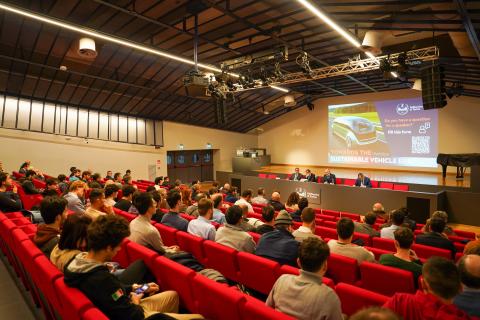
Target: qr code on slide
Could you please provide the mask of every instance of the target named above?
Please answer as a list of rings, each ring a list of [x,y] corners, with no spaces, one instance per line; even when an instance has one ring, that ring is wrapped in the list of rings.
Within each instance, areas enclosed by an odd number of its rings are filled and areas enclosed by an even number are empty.
[[[430,136],[412,136],[412,153],[415,154],[426,154],[430,153]]]

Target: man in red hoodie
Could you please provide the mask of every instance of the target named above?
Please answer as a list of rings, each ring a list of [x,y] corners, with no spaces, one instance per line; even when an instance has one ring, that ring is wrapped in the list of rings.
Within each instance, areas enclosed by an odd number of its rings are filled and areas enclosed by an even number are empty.
[[[40,208],[40,213],[45,223],[38,225],[36,234],[35,235],[33,241],[48,258],[50,257],[50,253],[57,244],[59,239],[60,232],[63,222],[66,218],[68,210],[67,209],[67,200],[57,196],[48,196],[41,201]]]
[[[439,319],[443,320],[466,319],[473,319],[464,312],[457,308],[453,303],[453,298],[460,292],[461,286],[459,273],[453,261],[438,257],[432,257],[423,265],[422,272],[423,278],[421,282],[423,290],[418,290],[416,294],[401,293],[397,293],[384,304],[384,307],[389,308],[405,319],[412,320],[422,320]]]

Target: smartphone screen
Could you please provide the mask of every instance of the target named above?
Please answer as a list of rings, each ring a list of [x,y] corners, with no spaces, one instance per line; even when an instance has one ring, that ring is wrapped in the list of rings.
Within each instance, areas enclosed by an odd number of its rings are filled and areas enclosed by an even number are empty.
[[[149,288],[148,284],[143,284],[142,286],[135,290],[136,295],[137,294],[141,294],[145,292]]]

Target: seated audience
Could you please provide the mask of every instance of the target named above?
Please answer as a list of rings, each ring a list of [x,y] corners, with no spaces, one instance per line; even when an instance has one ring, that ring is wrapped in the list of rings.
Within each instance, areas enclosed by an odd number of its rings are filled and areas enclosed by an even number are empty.
[[[293,266],[297,266],[298,251],[299,243],[292,234],[292,219],[287,211],[281,211],[275,219],[275,229],[274,231],[263,234],[260,239],[255,254],[278,262],[281,264],[287,264]]]
[[[46,186],[42,193],[41,193],[43,197],[52,196],[59,196],[59,191],[58,180],[55,178],[49,178],[47,179],[46,180]]]
[[[72,167],[70,167],[70,174],[69,176],[70,178],[74,176],[76,172],[77,168],[74,166]]]
[[[198,202],[202,199],[207,198],[207,196],[203,193],[197,193],[195,200],[197,202],[192,204],[185,210],[185,213],[192,216],[197,217],[199,216],[198,207]]]
[[[364,187],[371,188],[372,186],[370,179],[371,178],[365,177],[363,173],[359,173],[358,176],[358,177],[355,182],[355,186],[360,187]]]
[[[81,170],[79,169],[73,169],[75,170],[71,173],[74,174],[69,177],[69,181],[70,183],[76,181],[80,180],[81,174]]]
[[[390,310],[388,309],[376,306],[374,307],[370,307],[362,309],[353,314],[352,316],[347,319],[351,320],[402,320],[399,316]]]
[[[190,188],[189,188],[184,185],[182,185],[182,187],[180,190],[181,198],[181,202],[179,208],[179,213],[185,213],[188,207],[190,207],[192,204],[191,192]]]
[[[289,196],[286,203],[285,204],[285,208],[290,210],[293,211],[297,211],[298,209],[298,205],[300,198],[299,194],[298,193],[294,191]]]
[[[36,173],[32,170],[28,170],[25,175],[25,177],[22,183],[22,187],[25,193],[26,194],[31,195],[35,194],[39,194],[44,190],[37,189],[32,181],[35,177]]]
[[[187,231],[191,234],[198,236],[204,239],[209,240],[215,241],[216,230],[210,221],[212,217],[213,213],[213,203],[211,199],[202,198],[198,203],[198,211],[199,215],[198,218],[189,222]]]
[[[253,253],[255,250],[255,243],[251,235],[241,229],[239,226],[242,220],[243,215],[242,210],[239,206],[235,205],[228,209],[225,215],[226,221],[225,225],[219,228],[216,233],[215,241],[220,244],[230,247],[238,251]]]
[[[68,184],[66,181],[67,176],[63,174],[59,174],[57,178],[58,182],[58,187],[62,195],[66,193],[68,189]]]
[[[87,243],[87,228],[92,221],[91,218],[85,215],[75,214],[70,214],[65,220],[63,224],[62,229],[58,243],[51,252],[50,256],[50,260],[59,270],[63,272],[66,265],[68,263],[79,253],[86,251]]]
[[[236,187],[232,187],[228,193],[226,194],[225,201],[231,203],[235,203],[238,199],[238,188]]]
[[[290,175],[289,180],[298,181],[299,181],[305,177],[300,173],[300,172],[299,168],[295,168],[295,172],[294,173]]]
[[[198,183],[193,183],[191,189],[191,195],[192,199],[197,199],[197,195],[201,192],[200,189],[200,184]],[[196,200],[197,202],[199,201],[197,200]]]
[[[9,174],[1,171],[0,176],[0,211],[5,213],[10,212],[14,212],[18,211],[22,209],[22,203],[18,194],[17,193],[17,189],[16,185],[14,185],[12,180]],[[12,191],[8,190],[12,187]]]
[[[160,233],[151,223],[152,217],[156,211],[156,204],[151,193],[143,192],[136,196],[135,201],[135,206],[138,211],[138,216],[130,222],[130,234],[129,239],[134,242],[147,247],[163,255],[168,251],[178,251],[178,246],[168,247],[164,246]]]
[[[446,225],[444,219],[437,217],[430,219],[429,228],[429,232],[422,234],[416,235],[416,243],[444,249],[450,250],[452,255],[452,259],[454,259],[456,253],[456,249],[453,242],[443,235],[444,230]]]
[[[25,175],[29,169],[30,165],[30,161],[28,159],[26,162],[22,163],[21,168],[20,166],[19,172],[20,174],[24,174]]]
[[[114,214],[113,208],[110,206],[105,204],[105,197],[103,189],[91,189],[89,196],[90,203],[90,207],[86,208],[85,214],[90,217],[94,222],[99,216],[109,214]]]
[[[167,188],[171,188],[173,186],[170,183],[170,178],[167,176],[165,176],[163,181],[162,186]]]
[[[207,197],[210,198],[211,198],[211,196],[219,192],[218,188],[214,187],[213,187],[208,190],[208,194]]]
[[[104,187],[105,192],[105,204],[112,207],[115,206],[117,197],[118,195],[118,191],[121,189],[115,184],[109,184]]]
[[[165,214],[165,213],[160,207],[162,201],[164,201],[162,198],[161,194],[157,191],[155,190],[156,191],[149,192],[152,196],[154,200],[156,203],[156,210],[152,217],[152,220],[156,222],[161,223],[161,220]]]
[[[128,212],[133,214],[138,215],[138,211],[136,207],[135,206],[135,202],[136,196],[137,196],[142,192],[138,191],[135,191],[132,196],[132,204],[129,209]]]
[[[404,215],[403,211],[398,210],[394,210],[390,215],[392,224],[388,227],[386,227],[382,228],[380,232],[381,238],[392,239],[394,239],[394,232],[401,227],[404,222]]]
[[[158,191],[158,190],[162,189],[161,187],[163,183],[163,176],[158,176],[160,177],[156,177],[154,181],[154,185],[156,190]]]
[[[372,212],[375,213],[377,218],[381,218],[387,221],[389,220],[389,216],[386,212],[384,206],[380,203],[375,203],[372,208]]]
[[[253,207],[250,202],[252,197],[252,191],[251,189],[247,189],[242,192],[241,198],[234,203],[235,205],[239,205],[243,204],[247,206],[248,210],[248,213],[254,213]]]
[[[306,169],[306,174],[304,178],[309,182],[317,182],[316,177],[314,173],[312,173],[310,169]]]
[[[445,223],[445,228],[443,232],[444,236],[446,237],[454,235],[456,235],[452,228],[451,227],[447,225],[448,221],[448,214],[444,211],[436,211],[432,214],[431,218],[427,219],[426,223],[422,229],[422,232],[428,232],[431,219],[434,218],[441,218]]]
[[[116,185],[120,187],[118,188],[122,188],[123,182],[123,180],[120,172],[116,172],[114,175],[114,179],[113,179],[115,183],[116,184],[118,184]]]
[[[114,206],[114,207],[123,211],[128,212],[132,204],[133,195],[136,191],[136,190],[133,186],[129,185],[126,185],[122,187],[122,197],[119,201],[118,200]]]
[[[467,243],[464,248],[463,254],[466,255],[471,254],[475,254],[480,255],[480,240],[478,234],[477,236],[477,240],[472,240]]]
[[[305,197],[301,197],[298,203],[298,210],[295,210],[297,211],[291,213],[291,214],[293,221],[299,222],[303,221],[301,219],[301,215],[304,209],[308,207],[309,203],[307,198]]]
[[[338,240],[333,239],[328,242],[331,252],[340,255],[352,258],[357,260],[358,264],[360,264],[364,261],[375,262],[374,254],[366,249],[362,247],[352,243],[354,232],[354,224],[352,220],[348,218],[342,218],[337,221],[337,228]]]
[[[75,213],[84,214],[85,212],[84,196],[86,185],[83,181],[77,180],[70,184],[69,188],[69,192],[62,197],[68,201],[67,209],[72,211]]]
[[[111,170],[108,170],[106,176],[105,175],[105,180],[114,180],[113,174]]]
[[[222,225],[226,223],[225,216],[225,214],[219,209],[222,207],[223,203],[223,197],[221,193],[217,193],[210,198],[213,202],[213,212],[212,221]]]
[[[461,286],[459,273],[453,261],[448,260],[444,258],[433,256],[423,265],[421,283],[422,290],[418,290],[415,294],[405,293],[397,293],[388,300],[384,305],[405,319],[412,320],[447,319],[471,319],[468,315],[459,309],[452,303],[455,296],[459,293]]]
[[[83,171],[81,175],[81,179],[84,183],[88,184],[91,178],[91,174],[92,175],[90,171],[86,170],[87,171]]]
[[[280,202],[281,198],[280,193],[278,192],[273,192],[271,198],[270,202],[269,200],[269,205],[270,205],[277,211],[285,210],[285,205]]]
[[[92,175],[92,179],[88,183],[89,188],[104,188],[101,175],[99,173],[95,173]]]
[[[263,234],[274,230],[274,225],[275,211],[273,207],[269,205],[268,205],[262,208],[262,218],[263,218],[265,222],[261,225],[257,227],[256,228],[255,232],[261,234]]]
[[[471,255],[466,255],[461,258],[458,263],[458,267],[463,288],[462,292],[455,297],[453,302],[457,307],[473,317],[480,317],[480,255],[476,254],[469,254]]]
[[[414,235],[411,229],[407,227],[400,227],[394,232],[396,252],[395,254],[384,254],[380,257],[379,262],[380,264],[397,268],[409,271],[413,274],[415,284],[416,286],[418,282],[418,278],[422,273],[422,263],[411,248],[414,241]]]
[[[266,205],[268,204],[268,200],[265,197],[265,189],[261,187],[257,189],[257,196],[252,199],[252,204],[262,205]]]
[[[242,230],[247,232],[254,231],[256,227],[254,224],[256,222],[260,220],[256,219],[252,218],[253,219],[248,218],[248,207],[244,204],[243,203],[238,206],[242,209],[242,219],[240,224],[239,225],[239,226]],[[252,223],[249,221],[252,220]]]
[[[330,254],[328,246],[322,240],[314,238],[308,238],[300,245],[298,257],[298,264],[300,268],[300,275],[285,274],[279,277],[275,283],[267,299],[266,304],[271,307],[296,319],[306,319],[304,320],[318,319],[343,320],[340,300],[335,291],[328,286],[322,283],[322,278],[327,270],[327,260]]]
[[[300,242],[301,242],[308,238],[313,237],[320,238],[319,236],[315,235],[315,213],[313,209],[307,207],[302,210],[301,216],[302,226],[301,226],[296,230],[292,233],[296,240]]]
[[[371,212],[370,212],[365,215],[364,221],[363,223],[359,222],[354,222],[355,228],[354,227],[354,232],[363,233],[361,234],[366,234],[372,237],[378,237],[380,236],[380,232],[374,229],[374,225],[377,217],[375,213]]]
[[[229,183],[225,183],[223,187],[220,189],[221,193],[226,194],[228,194],[230,192],[231,188],[230,184]]]
[[[33,241],[40,250],[49,258],[51,252],[58,242],[61,228],[64,221],[67,215],[67,201],[63,198],[56,196],[52,197],[47,197],[42,200],[40,204],[40,212],[43,219],[44,223],[38,225],[36,233],[33,239]]]
[[[162,217],[161,223],[174,228],[182,231],[187,232],[188,224],[187,220],[179,216],[179,208],[181,204],[181,197],[180,193],[176,190],[169,190],[167,197],[167,202],[170,208],[170,211]]]
[[[159,202],[158,207],[160,209],[168,210],[170,209],[166,200],[168,191],[164,188],[162,188],[157,192],[159,193],[161,197],[161,201]]]
[[[139,188],[138,187],[132,183],[133,179],[130,175],[125,175],[122,179],[123,184],[126,185],[130,185],[136,188],[135,189]]]
[[[114,275],[110,273],[108,267],[103,264],[111,260],[120,251],[122,240],[130,235],[129,228],[127,221],[121,217],[115,215],[101,216],[90,225],[87,231],[88,252],[79,253],[65,268],[65,283],[69,286],[79,288],[109,319],[144,319],[161,312],[178,312],[179,304],[178,294],[172,290],[160,293],[158,285],[154,283],[148,283],[148,288],[145,292],[137,295],[134,291],[141,286],[136,284],[127,286]],[[174,319],[176,314],[170,314]],[[144,298],[144,294],[149,296]]]
[[[330,169],[326,169],[324,173],[323,179],[323,183],[326,184],[336,184],[336,176],[330,172]]]
[[[405,207],[398,209],[403,212],[404,216],[404,226],[410,227],[409,228],[413,231],[417,230],[416,229],[416,221],[410,218],[410,211]]]

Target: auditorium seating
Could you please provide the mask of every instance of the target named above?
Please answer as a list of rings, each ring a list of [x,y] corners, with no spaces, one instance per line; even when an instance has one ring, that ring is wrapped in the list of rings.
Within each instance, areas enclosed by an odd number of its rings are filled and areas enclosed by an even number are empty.
[[[379,184],[379,188],[388,189],[389,189],[393,190],[394,186],[394,184],[390,182],[380,182]]]
[[[412,250],[414,250],[419,258],[427,259],[431,257],[432,256],[438,256],[443,257],[447,259],[452,259],[451,251],[444,249],[414,243],[412,246]]]
[[[279,263],[253,254],[243,252],[239,252],[237,256],[240,273],[240,282],[246,286],[266,295],[268,295],[278,277],[278,270],[280,267]]]
[[[206,260],[205,254],[203,250],[203,245],[204,239],[179,230],[176,234],[177,243],[182,250],[192,253],[194,256],[200,263],[205,264]]]
[[[382,306],[388,299],[388,297],[381,294],[377,293],[345,283],[338,283],[335,288],[335,290],[340,299],[342,306],[342,311],[349,316],[361,309],[372,306]]]
[[[410,271],[403,270],[398,268],[391,267],[369,262],[364,262],[360,264],[360,277],[361,279],[358,284],[359,286],[369,290],[389,296],[391,296],[397,292],[404,292],[411,293],[415,292],[414,280],[413,275]]]
[[[409,191],[409,187],[408,185],[404,185],[394,184],[393,189],[393,190],[402,191]]]
[[[215,269],[222,273],[226,277],[234,281],[239,282],[240,278],[239,270],[237,260],[237,252],[236,250],[209,240],[204,241],[204,247],[205,253],[207,258],[205,264],[207,267]]]
[[[331,253],[328,259],[328,265],[327,276],[332,279],[336,283],[343,282],[351,284],[355,284],[359,279],[359,271],[358,267],[357,260],[347,257]]]
[[[355,186],[355,184],[356,180],[354,179],[344,179],[343,184],[349,186]]]

